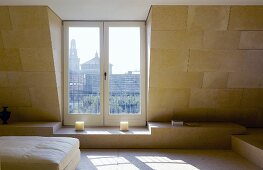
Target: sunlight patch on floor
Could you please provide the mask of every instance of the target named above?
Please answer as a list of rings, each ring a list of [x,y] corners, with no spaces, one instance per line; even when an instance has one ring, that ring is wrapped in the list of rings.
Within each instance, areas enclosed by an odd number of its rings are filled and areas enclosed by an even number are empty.
[[[139,170],[139,168],[138,168],[123,157],[111,156],[87,156],[87,157],[93,164],[98,170],[102,170],[121,169],[129,170],[130,169],[135,170]]]
[[[174,169],[191,170],[199,170],[199,169],[189,164],[182,160],[173,160],[167,157],[159,156],[136,156],[136,158],[140,160],[142,162],[149,166],[150,168],[154,169],[163,170]]]
[[[193,170],[199,170],[199,169],[193,166],[182,160],[173,160],[167,157],[161,156],[135,156],[136,160],[137,159],[152,169],[165,170],[172,169]],[[123,169],[128,170],[130,169],[135,170],[139,170],[139,168],[135,165],[123,157],[111,156],[99,156],[89,155],[91,156],[87,156],[87,157],[96,168],[100,170]]]

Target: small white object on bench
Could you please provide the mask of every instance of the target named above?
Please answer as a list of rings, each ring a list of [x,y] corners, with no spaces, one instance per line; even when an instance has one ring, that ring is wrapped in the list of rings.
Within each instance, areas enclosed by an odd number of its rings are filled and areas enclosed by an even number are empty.
[[[128,125],[128,121],[121,121],[120,124],[120,130],[123,131],[128,131],[129,129]]]
[[[83,131],[85,126],[84,121],[76,121],[75,124],[75,130],[78,131]]]
[[[179,120],[172,120],[171,122],[172,126],[183,126],[184,124],[184,122]]]

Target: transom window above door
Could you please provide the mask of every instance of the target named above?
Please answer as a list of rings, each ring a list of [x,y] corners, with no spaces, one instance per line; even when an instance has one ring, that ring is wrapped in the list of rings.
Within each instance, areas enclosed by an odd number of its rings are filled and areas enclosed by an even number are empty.
[[[140,126],[145,125],[146,118],[145,107],[145,73],[146,69],[145,52],[145,22],[64,22],[64,109],[64,125],[73,125],[75,121],[80,120],[85,121],[86,125],[91,126],[118,126],[120,121],[129,121],[129,125]]]

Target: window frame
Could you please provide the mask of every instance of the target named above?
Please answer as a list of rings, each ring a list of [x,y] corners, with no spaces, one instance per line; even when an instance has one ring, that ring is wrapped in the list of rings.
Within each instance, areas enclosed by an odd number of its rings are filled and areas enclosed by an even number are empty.
[[[64,82],[64,91],[63,101],[64,107],[63,112],[63,125],[73,125],[77,121],[84,121],[86,126],[119,126],[120,121],[129,121],[130,126],[146,126],[146,78],[147,64],[145,48],[146,48],[146,36],[145,21],[116,21],[112,22],[104,21],[93,22],[87,21],[63,21],[64,37],[64,55],[63,59],[64,67],[64,76],[63,74]],[[107,76],[108,75],[109,57],[108,53],[109,51],[108,47],[109,47],[108,41],[109,37],[108,31],[109,31],[108,27],[134,27],[132,26],[140,27],[140,47],[141,51],[140,62],[140,94],[141,100],[140,107],[140,114],[132,115],[127,114],[113,115],[109,115],[109,87],[108,76],[106,80],[104,80],[103,72],[107,72]],[[100,102],[101,102],[99,115],[83,114],[69,114],[68,110],[69,102],[69,92],[68,75],[69,67],[68,69],[69,53],[69,27],[100,27],[100,69],[101,73],[100,78]]]
[[[100,29],[100,53],[102,57],[100,57],[100,63],[101,61],[100,70],[102,73],[104,72],[103,67],[103,58],[104,60],[103,53],[103,22],[96,22],[76,21],[64,21],[63,23],[64,35],[64,82],[64,107],[63,112],[64,110],[63,117],[63,124],[66,125],[74,125],[76,121],[84,121],[86,125],[91,126],[103,126],[103,105],[100,106],[100,114],[96,115],[88,114],[69,114],[69,87],[68,83],[69,79],[68,80],[69,62],[68,64],[69,58],[69,28],[72,27],[99,27]],[[104,78],[100,77],[100,102],[103,103],[103,79]]]
[[[106,95],[104,95],[104,99],[105,103],[104,108],[105,113],[104,116],[104,122],[105,126],[114,126],[119,125],[120,120],[121,121],[128,121],[130,126],[145,126],[146,124],[146,57],[145,48],[146,44],[145,37],[146,39],[145,32],[145,22],[125,22],[121,21],[117,22],[104,22],[104,42],[105,64],[105,68],[108,72],[109,60],[109,27],[139,27],[140,29],[140,99],[141,97],[140,104],[140,114],[131,115],[129,114],[110,115],[109,110],[109,80],[108,78],[104,84],[107,87],[104,87]]]

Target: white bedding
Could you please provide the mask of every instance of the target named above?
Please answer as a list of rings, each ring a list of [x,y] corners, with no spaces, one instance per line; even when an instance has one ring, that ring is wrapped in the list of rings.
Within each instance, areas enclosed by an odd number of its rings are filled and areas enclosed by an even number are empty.
[[[30,137],[10,136],[8,137],[0,137],[0,152],[1,166],[1,170],[54,170],[65,170],[63,169],[71,170],[75,169],[80,159],[79,140],[74,138],[62,137]]]

